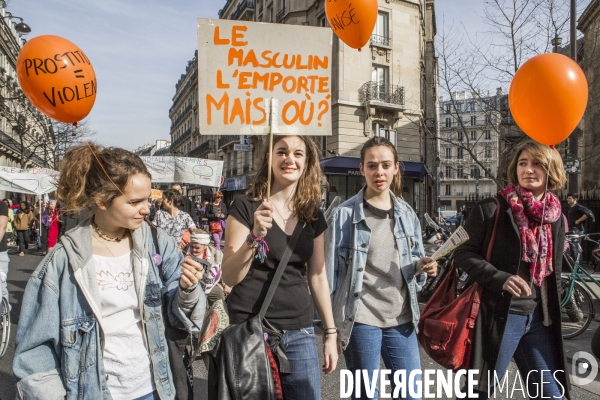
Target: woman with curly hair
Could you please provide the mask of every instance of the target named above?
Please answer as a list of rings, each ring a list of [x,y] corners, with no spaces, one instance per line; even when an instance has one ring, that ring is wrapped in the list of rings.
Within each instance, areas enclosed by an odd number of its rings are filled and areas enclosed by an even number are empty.
[[[298,136],[279,136],[274,138],[272,154],[266,146],[261,157],[263,161],[254,179],[252,188],[248,195],[235,197],[227,222],[228,236],[224,250],[223,269],[223,282],[233,288],[227,300],[231,323],[240,324],[259,312],[272,278],[297,224],[303,227],[301,233],[268,309],[265,319],[282,334],[282,345],[291,367],[291,373],[281,377],[283,396],[286,400],[321,400],[320,373],[313,324],[313,301],[324,325],[324,359],[323,372],[330,373],[335,369],[338,357],[336,345],[336,330],[334,325],[324,259],[324,232],[327,226],[323,213],[319,210],[321,173],[317,146],[311,138]],[[268,157],[272,159],[271,197],[267,202],[267,183],[269,168]],[[254,256],[257,244],[266,242],[268,247],[264,258]]]

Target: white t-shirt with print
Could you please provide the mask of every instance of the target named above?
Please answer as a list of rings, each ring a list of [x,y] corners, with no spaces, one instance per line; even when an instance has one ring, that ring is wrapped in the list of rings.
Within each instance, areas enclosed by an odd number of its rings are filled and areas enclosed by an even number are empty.
[[[128,400],[138,398],[154,391],[155,387],[152,376],[150,360],[143,336],[143,330],[139,304],[134,282],[134,274],[132,266],[132,252],[119,257],[107,257],[94,255],[97,282],[101,300],[105,340],[103,356],[105,370],[108,377],[107,384],[113,400]]]

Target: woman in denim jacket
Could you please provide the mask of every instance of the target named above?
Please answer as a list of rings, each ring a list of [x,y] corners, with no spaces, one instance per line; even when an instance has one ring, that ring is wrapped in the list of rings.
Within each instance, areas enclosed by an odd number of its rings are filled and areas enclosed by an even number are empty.
[[[423,272],[435,277],[437,273],[437,264],[424,256],[419,220],[410,206],[393,193],[400,194],[401,180],[396,149],[390,141],[381,137],[374,137],[365,143],[361,151],[361,171],[368,185],[356,195],[342,204],[332,215],[325,239],[326,266],[331,289],[335,324],[339,331],[339,339],[348,369],[352,371],[365,370],[369,371],[369,379],[373,379],[374,371],[380,369],[380,356],[390,371],[406,370],[406,377],[414,370],[420,370],[420,363],[416,329],[420,313],[416,297],[426,278]],[[379,377],[375,377],[374,392],[367,392],[361,379],[360,397],[354,392],[354,399],[378,398]],[[400,397],[414,399],[408,391]],[[393,377],[389,377],[394,388]]]
[[[175,395],[165,336],[165,318],[181,329],[191,331],[201,326],[205,305],[205,296],[197,283],[202,277],[201,266],[189,258],[185,259],[170,238],[161,231],[154,241],[151,228],[143,221],[149,212],[147,200],[150,194],[150,175],[139,157],[125,150],[92,145],[73,148],[65,156],[56,194],[67,211],[75,213],[84,208],[92,209],[95,214],[61,237],[61,242],[50,251],[32,275],[25,290],[17,334],[13,368],[19,399],[173,399]],[[163,315],[163,293],[166,298],[167,315]]]

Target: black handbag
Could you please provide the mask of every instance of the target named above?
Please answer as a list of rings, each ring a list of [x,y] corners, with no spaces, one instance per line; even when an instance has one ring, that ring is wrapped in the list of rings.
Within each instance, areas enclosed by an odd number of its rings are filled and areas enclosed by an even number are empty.
[[[283,273],[303,228],[303,224],[298,222],[273,278],[259,313],[243,323],[230,326],[223,331],[217,344],[211,354],[211,360],[209,370],[209,381],[208,398],[222,400],[275,400],[275,389],[264,336],[265,329],[263,326],[264,318]],[[217,379],[212,380],[211,376]]]

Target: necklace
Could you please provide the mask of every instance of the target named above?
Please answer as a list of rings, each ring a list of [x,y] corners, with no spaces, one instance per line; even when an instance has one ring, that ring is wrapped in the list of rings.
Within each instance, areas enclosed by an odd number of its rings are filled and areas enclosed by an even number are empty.
[[[127,228],[121,237],[116,236],[114,237],[110,236],[105,233],[97,226],[95,222],[93,222],[94,227],[99,237],[104,240],[112,242],[116,242],[118,243],[127,235],[128,231]]]
[[[276,211],[280,216],[282,218],[284,227],[287,225],[287,221],[291,218],[292,218],[294,214],[293,211],[287,219],[283,218],[283,216],[275,205],[274,202],[272,202],[273,206]],[[295,192],[295,187],[291,192],[287,199],[285,200],[284,204],[288,210],[288,211],[292,211],[289,208],[288,204],[291,197]]]

